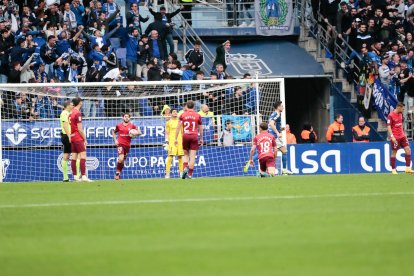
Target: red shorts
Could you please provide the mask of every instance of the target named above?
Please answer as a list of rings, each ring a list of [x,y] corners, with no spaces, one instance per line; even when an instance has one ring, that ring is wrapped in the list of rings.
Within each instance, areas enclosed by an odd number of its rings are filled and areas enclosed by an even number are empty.
[[[260,167],[260,171],[265,172],[266,172],[267,168],[271,167],[275,167],[275,158],[273,157],[267,156],[260,159],[259,160]]]
[[[128,147],[124,145],[120,145],[117,147],[117,151],[118,155],[124,154],[123,155],[127,156],[130,150],[130,147]]]
[[[86,152],[86,149],[84,141],[78,141],[74,142],[71,142],[71,145],[72,153],[77,153]]]
[[[199,135],[185,135],[184,134],[182,143],[183,147],[183,150],[197,150],[199,149],[198,136]]]
[[[391,141],[390,140],[392,150],[397,150],[401,148],[405,148],[405,147],[409,146],[409,141],[408,143],[407,137],[404,136],[404,137],[396,139],[396,143],[394,143]]]

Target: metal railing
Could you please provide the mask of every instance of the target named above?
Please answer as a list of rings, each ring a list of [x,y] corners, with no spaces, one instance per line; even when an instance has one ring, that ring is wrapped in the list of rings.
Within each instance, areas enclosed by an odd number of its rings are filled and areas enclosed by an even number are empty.
[[[340,35],[338,33],[335,26],[333,26],[325,20],[319,11],[317,11],[317,18],[314,18],[312,8],[309,0],[303,0],[296,2],[298,6],[297,11],[298,11],[297,16],[301,23],[301,28],[303,28],[317,40],[317,57],[321,58],[326,56],[326,54],[331,54],[336,67],[333,73],[335,79],[339,68],[343,67],[344,63],[351,65],[341,69],[348,74],[350,74],[355,85],[357,86],[360,69],[356,63],[352,60],[350,60],[350,55],[354,50],[346,40]],[[356,56],[359,60],[360,56]]]
[[[203,41],[198,35],[194,29],[190,26],[181,13],[173,18],[173,22],[177,25],[181,24],[183,27],[178,30],[176,27],[174,30],[175,35],[182,41],[183,45],[183,58],[188,50],[194,47],[194,42],[197,40],[201,42],[202,50],[204,53],[204,62],[202,68],[205,72],[209,72],[212,68],[214,62],[215,56]],[[174,7],[173,3],[169,0],[165,0],[166,4],[171,7]]]

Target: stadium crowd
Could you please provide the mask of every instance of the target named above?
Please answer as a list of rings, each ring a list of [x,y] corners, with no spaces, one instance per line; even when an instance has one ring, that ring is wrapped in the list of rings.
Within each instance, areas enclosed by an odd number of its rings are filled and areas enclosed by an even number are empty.
[[[125,14],[121,13],[121,7],[112,0],[66,0],[56,1],[36,0],[32,1],[18,0],[0,0],[0,83],[72,83],[112,81],[116,82],[133,81],[152,81],[218,79],[233,78],[225,72],[229,59],[230,40],[225,42],[217,47],[217,55],[211,72],[203,72],[201,68],[204,62],[204,55],[199,41],[194,41],[194,47],[185,54],[185,65],[177,59],[172,36],[173,25],[172,18],[187,8],[183,6],[169,13],[164,6],[159,7],[159,11],[148,8],[153,18],[143,17],[140,13],[140,0],[125,0]],[[181,91],[195,91],[206,88],[203,84],[196,88],[189,84],[175,87],[161,86],[150,92],[131,86],[118,88],[108,87],[99,87],[95,89],[85,89],[74,87],[57,88],[45,87],[42,91],[44,95],[33,96],[30,89],[19,93],[4,91],[2,97],[3,109],[2,116],[7,119],[33,119],[57,118],[62,110],[65,98],[78,96],[97,100],[85,99],[82,111],[84,117],[106,117],[119,116],[126,111],[136,116],[145,116],[160,115],[165,105],[180,109],[182,104],[189,99],[194,100],[198,109],[205,103],[214,114],[250,114],[255,111],[256,91],[254,85],[217,90],[213,92],[194,93],[194,96],[180,97],[174,96],[162,97],[163,93],[172,95]],[[144,31],[141,23],[153,20]],[[135,100],[121,100],[124,96],[138,98]],[[159,97],[145,97],[151,94]],[[248,73],[243,78],[251,78]]]
[[[341,66],[347,70],[351,79],[356,75],[360,94],[364,95],[366,83],[372,84],[375,79],[379,79],[399,101],[405,103],[407,111],[414,107],[414,80],[413,75],[414,53],[414,0],[358,0],[340,1],[320,0],[322,1],[311,1],[315,16],[319,10],[322,17],[321,24],[325,25],[337,43],[341,43],[342,39],[346,41],[353,50],[347,48],[346,43],[341,44],[350,55],[349,59],[345,59]],[[355,63],[359,69],[353,67]],[[405,112],[405,116],[410,113]]]

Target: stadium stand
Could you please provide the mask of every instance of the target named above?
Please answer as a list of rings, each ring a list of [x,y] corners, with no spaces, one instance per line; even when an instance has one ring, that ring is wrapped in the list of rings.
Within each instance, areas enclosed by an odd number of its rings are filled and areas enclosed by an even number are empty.
[[[205,60],[201,42],[195,39],[197,50],[190,49],[181,55],[178,62],[171,32],[175,25],[185,25],[193,3],[182,1],[180,6],[168,6],[168,13],[164,6],[157,6],[151,2],[131,1],[116,1],[112,0],[100,1],[54,1],[38,0],[28,6],[27,1],[11,0],[1,0],[0,5],[0,83],[18,83],[83,82],[88,81],[97,82],[111,80],[117,81],[130,80],[187,80],[196,79],[196,75],[203,73],[208,77],[211,69],[221,78],[226,75],[224,62],[224,71],[216,72],[216,65],[213,69],[207,60],[215,58],[211,55]],[[43,96],[36,97],[23,93],[15,95],[4,92],[2,96],[4,105],[2,115],[6,119],[33,119],[57,118],[62,108],[62,99]],[[235,1],[226,5],[227,11],[224,21],[230,11],[235,17],[233,26],[247,27],[246,22],[241,20],[248,20],[250,28],[254,26],[249,10],[252,5],[247,2],[239,3]],[[227,106],[234,105],[233,98],[234,92],[230,91],[217,102],[210,103],[208,98],[200,103],[209,103],[216,114],[227,112]],[[108,109],[104,100],[98,105],[87,103],[82,110],[85,117],[110,116],[116,114],[106,114]],[[254,87],[242,90],[242,100],[245,106],[252,106],[254,100],[251,96],[254,92]],[[55,91],[58,96],[83,96],[81,91],[67,89]],[[156,114],[164,103],[155,104],[147,102]],[[238,113],[248,113],[252,108],[239,107]],[[146,6],[146,14],[141,13],[142,6]],[[169,58],[175,55],[175,62]],[[181,66],[188,62],[190,66]],[[128,94],[126,90],[120,94]]]

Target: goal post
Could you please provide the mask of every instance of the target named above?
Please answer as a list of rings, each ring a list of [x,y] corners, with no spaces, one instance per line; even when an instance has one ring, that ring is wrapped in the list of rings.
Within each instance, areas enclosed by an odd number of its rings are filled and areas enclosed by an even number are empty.
[[[59,118],[64,101],[78,96],[83,99],[82,113],[83,119],[82,124],[88,141],[86,167],[90,179],[112,179],[116,169],[117,153],[112,137],[112,132],[116,125],[122,121],[122,114],[126,112],[131,113],[131,121],[141,129],[143,135],[133,139],[130,153],[127,157],[122,175],[122,179],[161,177],[165,176],[167,152],[164,148],[165,140],[165,126],[170,117],[171,109],[183,110],[183,104],[189,100],[195,101],[195,110],[203,116],[204,142],[197,154],[194,177],[216,177],[254,175],[257,169],[250,169],[247,174],[243,172],[244,163],[248,160],[252,138],[257,132],[257,127],[260,121],[266,121],[273,110],[273,104],[278,100],[285,101],[284,78],[271,79],[240,79],[218,80],[131,82],[62,83],[0,84],[1,101],[0,106],[1,119],[0,182],[58,181],[62,180],[62,150]],[[171,177],[178,177],[178,162],[175,158],[172,164]],[[284,111],[281,122],[286,122]]]

